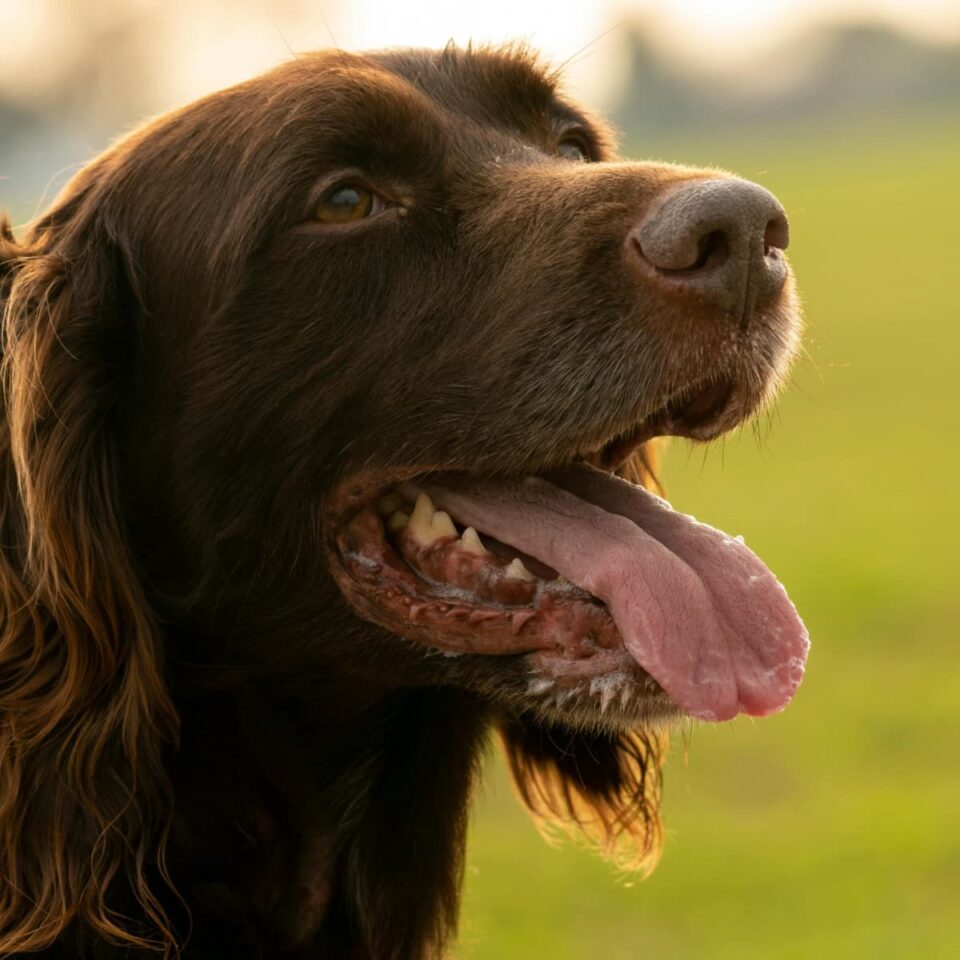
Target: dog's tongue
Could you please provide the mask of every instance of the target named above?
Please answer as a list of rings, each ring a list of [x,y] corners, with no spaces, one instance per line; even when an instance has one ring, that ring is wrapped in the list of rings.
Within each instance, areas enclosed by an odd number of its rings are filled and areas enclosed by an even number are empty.
[[[448,478],[423,486],[433,500],[457,518],[542,561],[607,604],[629,652],[683,710],[701,719],[726,720],[742,712],[761,716],[785,708],[801,682],[809,643],[805,628],[782,586],[761,560],[739,540],[672,509],[669,504],[639,486],[580,463],[552,475],[513,482],[477,484]]]

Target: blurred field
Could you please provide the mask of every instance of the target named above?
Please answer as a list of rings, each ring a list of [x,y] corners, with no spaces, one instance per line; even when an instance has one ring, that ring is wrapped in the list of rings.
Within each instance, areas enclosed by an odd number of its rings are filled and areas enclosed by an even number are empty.
[[[778,572],[807,621],[814,643],[806,681],[791,709],[776,718],[694,730],[685,744],[676,739],[666,774],[665,815],[668,835],[662,864],[650,880],[629,887],[593,855],[571,846],[549,849],[521,813],[501,772],[489,779],[472,835],[460,956],[468,960],[632,960],[639,957],[703,960],[953,958],[960,955],[960,403],[960,233],[960,130],[920,119],[891,128],[724,144],[673,144],[662,158],[723,164],[770,187],[783,199],[792,220],[791,253],[807,308],[809,352],[758,444],[751,430],[707,449],[674,444],[662,473],[674,504],[745,538]]]

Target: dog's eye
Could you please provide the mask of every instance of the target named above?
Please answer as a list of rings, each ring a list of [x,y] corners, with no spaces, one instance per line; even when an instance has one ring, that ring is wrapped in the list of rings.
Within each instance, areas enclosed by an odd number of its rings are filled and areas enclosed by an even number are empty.
[[[558,143],[558,151],[563,158],[576,162],[589,162],[589,152],[583,141],[579,138],[571,137],[567,137]]]
[[[379,211],[380,200],[370,189],[357,185],[339,185],[328,191],[320,201],[315,211],[315,218],[323,223],[336,224],[350,223],[370,216]]]

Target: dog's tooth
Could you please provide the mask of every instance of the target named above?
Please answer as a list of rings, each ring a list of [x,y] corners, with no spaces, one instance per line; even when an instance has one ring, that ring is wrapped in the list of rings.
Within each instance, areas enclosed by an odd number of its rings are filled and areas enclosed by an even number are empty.
[[[424,521],[429,521],[435,512],[435,508],[431,500],[428,495],[424,493],[420,493],[417,497],[412,516],[415,520],[419,515]]]
[[[378,500],[377,505],[378,510],[382,516],[390,516],[404,507],[405,503],[404,498],[398,493],[394,491],[382,495]]]
[[[508,578],[529,581],[533,581],[536,579],[535,575],[528,570],[519,558],[514,558],[505,570],[504,575]]]
[[[433,516],[432,521],[433,539],[439,539],[445,537],[457,537],[456,528],[448,513],[444,511],[437,511]]]
[[[474,527],[467,527],[464,531],[460,539],[460,545],[464,551],[480,556],[486,555],[489,553],[483,545]]]
[[[396,510],[389,517],[386,524],[387,528],[390,532],[397,532],[403,529],[409,521],[410,517],[407,513],[400,510]]]
[[[419,494],[407,526],[410,533],[422,547],[430,547],[439,540],[446,538],[453,538],[457,537],[456,528],[448,513],[441,511],[436,511],[432,502],[426,494]]]
[[[434,507],[429,497],[422,492],[417,498],[415,505],[407,526],[409,532],[417,541],[426,546],[434,541],[432,526],[433,517],[435,512]]]

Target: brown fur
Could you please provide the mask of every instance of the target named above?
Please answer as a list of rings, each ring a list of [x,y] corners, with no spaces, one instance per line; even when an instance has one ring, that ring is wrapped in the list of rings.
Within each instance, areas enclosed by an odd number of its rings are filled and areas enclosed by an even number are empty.
[[[500,727],[521,796],[537,815],[581,826],[610,854],[630,838],[635,866],[656,852],[659,749],[655,733],[601,727],[573,705],[568,716],[541,713],[524,698],[525,674],[514,658],[439,658],[358,618],[334,586],[322,547],[325,497],[346,475],[461,466],[490,473],[542,469],[628,429],[709,362],[746,384],[741,415],[762,396],[775,372],[790,306],[785,298],[747,344],[658,302],[617,266],[624,232],[665,185],[708,173],[663,165],[614,163],[606,128],[557,94],[554,80],[521,51],[447,51],[441,54],[315,55],[159,119],[96,158],[19,240],[0,226],[0,298],[4,303],[0,464],[0,952],[108,959],[179,951],[189,958],[332,957],[360,960],[423,960],[441,955],[457,918],[468,797],[489,728]],[[344,169],[358,170],[408,211],[334,236],[309,222],[318,183]],[[596,164],[573,164],[555,154],[558,129],[578,127]]]

